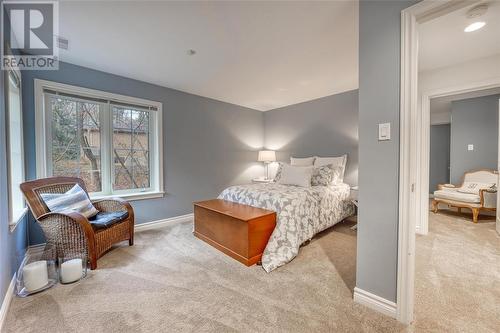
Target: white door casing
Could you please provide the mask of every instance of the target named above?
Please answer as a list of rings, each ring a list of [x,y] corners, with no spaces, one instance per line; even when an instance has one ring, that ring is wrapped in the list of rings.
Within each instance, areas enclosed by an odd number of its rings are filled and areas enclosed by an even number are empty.
[[[461,1],[445,0],[441,1],[425,0],[401,11],[401,75],[400,98],[400,164],[399,189],[398,253],[396,318],[402,323],[409,324],[413,321],[415,262],[415,241],[416,225],[421,226],[421,220],[427,221],[428,208],[429,150],[430,114],[418,112],[418,24],[441,16],[479,1]],[[422,101],[422,106],[430,110],[430,102]],[[423,122],[427,123],[425,131]]]
[[[416,232],[424,235],[428,234],[429,190],[430,136],[430,100],[434,98],[444,97],[459,94],[495,88],[500,88],[500,77],[485,81],[465,83],[464,84],[447,87],[424,92],[421,99],[421,111],[420,124],[418,124],[420,136],[417,136],[416,140],[421,140],[419,149],[421,158],[418,163],[420,167],[417,173],[419,173],[419,181],[417,181],[416,190],[419,195],[420,201],[418,210],[420,211],[416,224]],[[499,161],[500,164],[500,156]]]
[[[499,214],[500,210],[500,194],[499,196],[497,191],[497,205],[496,220],[496,230],[499,235],[500,235],[500,218]],[[499,172],[500,170],[500,98],[499,101],[499,138],[498,153],[497,157],[498,161],[497,168]],[[500,184],[500,171],[499,173],[499,181],[497,181],[497,190]]]

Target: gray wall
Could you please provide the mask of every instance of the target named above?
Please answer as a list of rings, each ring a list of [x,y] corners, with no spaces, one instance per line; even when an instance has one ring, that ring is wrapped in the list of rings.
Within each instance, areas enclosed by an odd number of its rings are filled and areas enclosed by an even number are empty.
[[[356,285],[359,288],[391,301],[396,301],[397,279],[398,217],[399,139],[400,88],[400,22],[401,10],[415,3],[415,1],[360,1],[359,55],[359,199],[357,265]],[[378,142],[378,123],[391,122],[392,137],[390,141]]]
[[[27,245],[26,224],[25,217],[17,226],[13,233],[9,229],[8,200],[7,165],[6,142],[6,127],[4,86],[5,72],[0,69],[0,305],[1,305],[11,280],[18,266],[24,255]]]
[[[264,116],[262,112],[190,94],[159,86],[98,71],[66,63],[60,63],[60,69],[56,71],[25,71],[23,79],[23,100],[25,111],[24,121],[25,131],[25,151],[27,158],[27,178],[32,179],[36,178],[35,155],[35,138],[34,79],[37,78],[163,102],[164,160],[164,185],[167,193],[164,198],[136,201],[132,203],[136,213],[137,223],[146,222],[191,213],[193,201],[215,197],[226,187],[232,184],[247,183],[253,178],[263,175],[263,167],[257,161],[257,152],[263,145],[263,124]],[[43,241],[41,230],[31,219],[29,227],[30,235],[30,243],[35,244]]]
[[[300,157],[315,156],[337,156],[348,153],[348,164],[345,176],[345,182],[352,184],[357,184],[358,155],[358,92],[355,90],[310,101],[268,111],[264,113],[264,120],[265,146],[270,149],[278,150],[277,159],[283,161],[289,161],[290,156]]]
[[[429,190],[431,194],[437,189],[437,185],[451,182],[450,181],[450,124],[442,124],[438,125],[431,125],[430,132],[430,155]]]
[[[500,95],[494,95],[462,100],[452,102],[451,143],[451,154],[450,158],[451,174],[451,182],[455,184],[460,183],[465,172],[470,170],[479,169],[497,169],[498,159],[498,124],[499,102]],[[474,150],[469,152],[467,148],[468,144],[474,144]]]

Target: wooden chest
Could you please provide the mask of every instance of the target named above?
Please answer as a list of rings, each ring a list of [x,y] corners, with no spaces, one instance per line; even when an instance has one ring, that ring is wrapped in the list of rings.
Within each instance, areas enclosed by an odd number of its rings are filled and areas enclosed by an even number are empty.
[[[247,266],[251,266],[259,261],[276,224],[276,212],[218,199],[199,202],[194,203],[194,235],[204,241]]]

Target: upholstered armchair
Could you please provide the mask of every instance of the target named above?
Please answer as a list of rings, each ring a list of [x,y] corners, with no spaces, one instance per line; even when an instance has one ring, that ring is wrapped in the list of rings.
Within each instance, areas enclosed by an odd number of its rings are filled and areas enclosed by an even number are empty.
[[[129,203],[119,198],[108,199],[93,201],[94,207],[100,212],[97,217],[89,219],[76,212],[50,212],[40,194],[49,193],[65,193],[77,184],[86,191],[85,185],[82,179],[69,177],[55,177],[26,182],[20,185],[32,214],[40,225],[46,238],[47,243],[54,246],[59,257],[69,254],[78,254],[87,256],[92,270],[97,268],[97,260],[103,255],[115,244],[122,241],[128,240],[130,246],[133,246],[134,234],[134,211]]]
[[[462,208],[466,208],[471,209],[474,223],[478,223],[478,217],[481,210],[496,212],[497,202],[498,172],[494,170],[478,170],[465,173],[463,180],[461,185],[457,186],[450,184],[442,184],[438,185],[438,190],[434,192],[434,198],[432,202],[432,211],[437,214],[440,203],[445,204],[451,207],[456,207],[460,213]]]

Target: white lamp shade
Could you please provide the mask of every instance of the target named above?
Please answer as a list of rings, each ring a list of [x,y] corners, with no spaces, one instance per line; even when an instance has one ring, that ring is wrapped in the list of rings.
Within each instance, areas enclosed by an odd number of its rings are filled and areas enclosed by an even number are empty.
[[[261,162],[272,162],[276,161],[276,156],[275,151],[267,150],[262,150],[264,151],[259,151],[258,156],[258,161]]]

